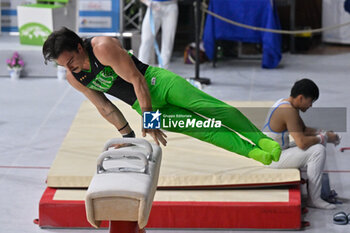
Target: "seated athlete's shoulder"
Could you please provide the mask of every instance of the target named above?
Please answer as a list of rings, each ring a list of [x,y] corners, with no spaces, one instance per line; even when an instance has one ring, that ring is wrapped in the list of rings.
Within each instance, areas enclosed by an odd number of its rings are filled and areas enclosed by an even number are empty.
[[[277,108],[286,109],[295,109],[291,104],[285,103],[286,104],[282,104]]]
[[[291,105],[289,104],[282,104],[284,105],[280,105],[277,110],[276,108],[276,112],[275,114],[281,117],[294,117],[298,115],[299,115],[299,111]]]

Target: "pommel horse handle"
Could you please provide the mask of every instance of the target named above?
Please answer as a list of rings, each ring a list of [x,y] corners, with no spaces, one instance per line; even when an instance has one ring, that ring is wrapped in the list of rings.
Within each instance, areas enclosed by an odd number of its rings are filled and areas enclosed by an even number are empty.
[[[146,157],[143,153],[127,150],[114,150],[112,151],[105,151],[98,157],[97,162],[97,173],[99,174],[103,173],[118,172],[132,172],[147,173],[149,165],[148,161]],[[106,169],[103,166],[103,162],[109,160],[116,160],[118,159],[122,159],[141,160],[143,163],[143,167],[139,168],[129,167],[122,167]]]
[[[106,143],[104,146],[103,151],[107,151],[109,147],[110,147],[114,144],[123,144],[128,143],[138,145],[143,147],[146,151],[146,155],[147,159],[151,161],[152,159],[152,154],[153,150],[151,144],[147,141],[143,139],[131,138],[113,138],[106,142]]]

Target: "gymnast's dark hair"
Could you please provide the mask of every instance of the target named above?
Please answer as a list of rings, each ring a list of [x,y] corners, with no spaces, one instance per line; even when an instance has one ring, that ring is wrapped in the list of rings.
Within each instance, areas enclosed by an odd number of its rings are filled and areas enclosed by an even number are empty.
[[[70,30],[65,27],[63,27],[59,30],[55,31],[51,33],[45,42],[42,50],[46,65],[48,60],[49,61],[56,59],[60,56],[62,52],[67,51],[71,52],[72,51],[78,51],[78,44],[81,44],[84,48],[84,43],[82,38],[80,37],[74,32]]]
[[[308,79],[302,79],[295,82],[295,83],[291,90],[291,92],[290,96],[291,96],[294,98],[301,94],[302,95],[305,97],[309,97],[312,98],[313,101],[317,100],[319,96],[319,90],[317,86],[312,80]]]

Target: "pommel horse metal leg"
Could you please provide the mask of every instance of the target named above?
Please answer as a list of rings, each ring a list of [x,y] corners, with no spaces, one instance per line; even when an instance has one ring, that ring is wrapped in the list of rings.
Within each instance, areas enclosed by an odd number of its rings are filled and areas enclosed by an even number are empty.
[[[147,223],[157,185],[160,167],[161,157],[161,148],[142,139],[132,139],[113,139],[107,142],[102,153],[97,160],[97,171],[91,182],[86,195],[85,202],[87,219],[94,227],[98,228],[101,222],[105,220],[110,221],[110,233],[144,233],[143,229]],[[132,146],[123,147],[118,149],[111,147],[114,144],[122,144],[131,142]]]
[[[142,233],[145,231],[143,230],[139,230],[138,224],[137,222],[125,221],[110,221],[110,224],[109,233]]]

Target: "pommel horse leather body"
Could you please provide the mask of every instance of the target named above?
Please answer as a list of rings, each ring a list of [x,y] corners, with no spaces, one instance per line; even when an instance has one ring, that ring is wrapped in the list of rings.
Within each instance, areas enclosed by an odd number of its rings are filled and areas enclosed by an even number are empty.
[[[145,139],[112,139],[106,143],[102,153],[97,160],[97,171],[92,180],[86,194],[85,202],[87,218],[91,225],[98,228],[102,220],[106,220],[110,221],[110,233],[122,232],[125,233],[138,232],[138,229],[143,229],[147,223],[156,189],[158,180],[162,154],[160,146],[152,145]],[[111,145],[118,144],[123,144],[131,142],[131,146],[116,149]]]

